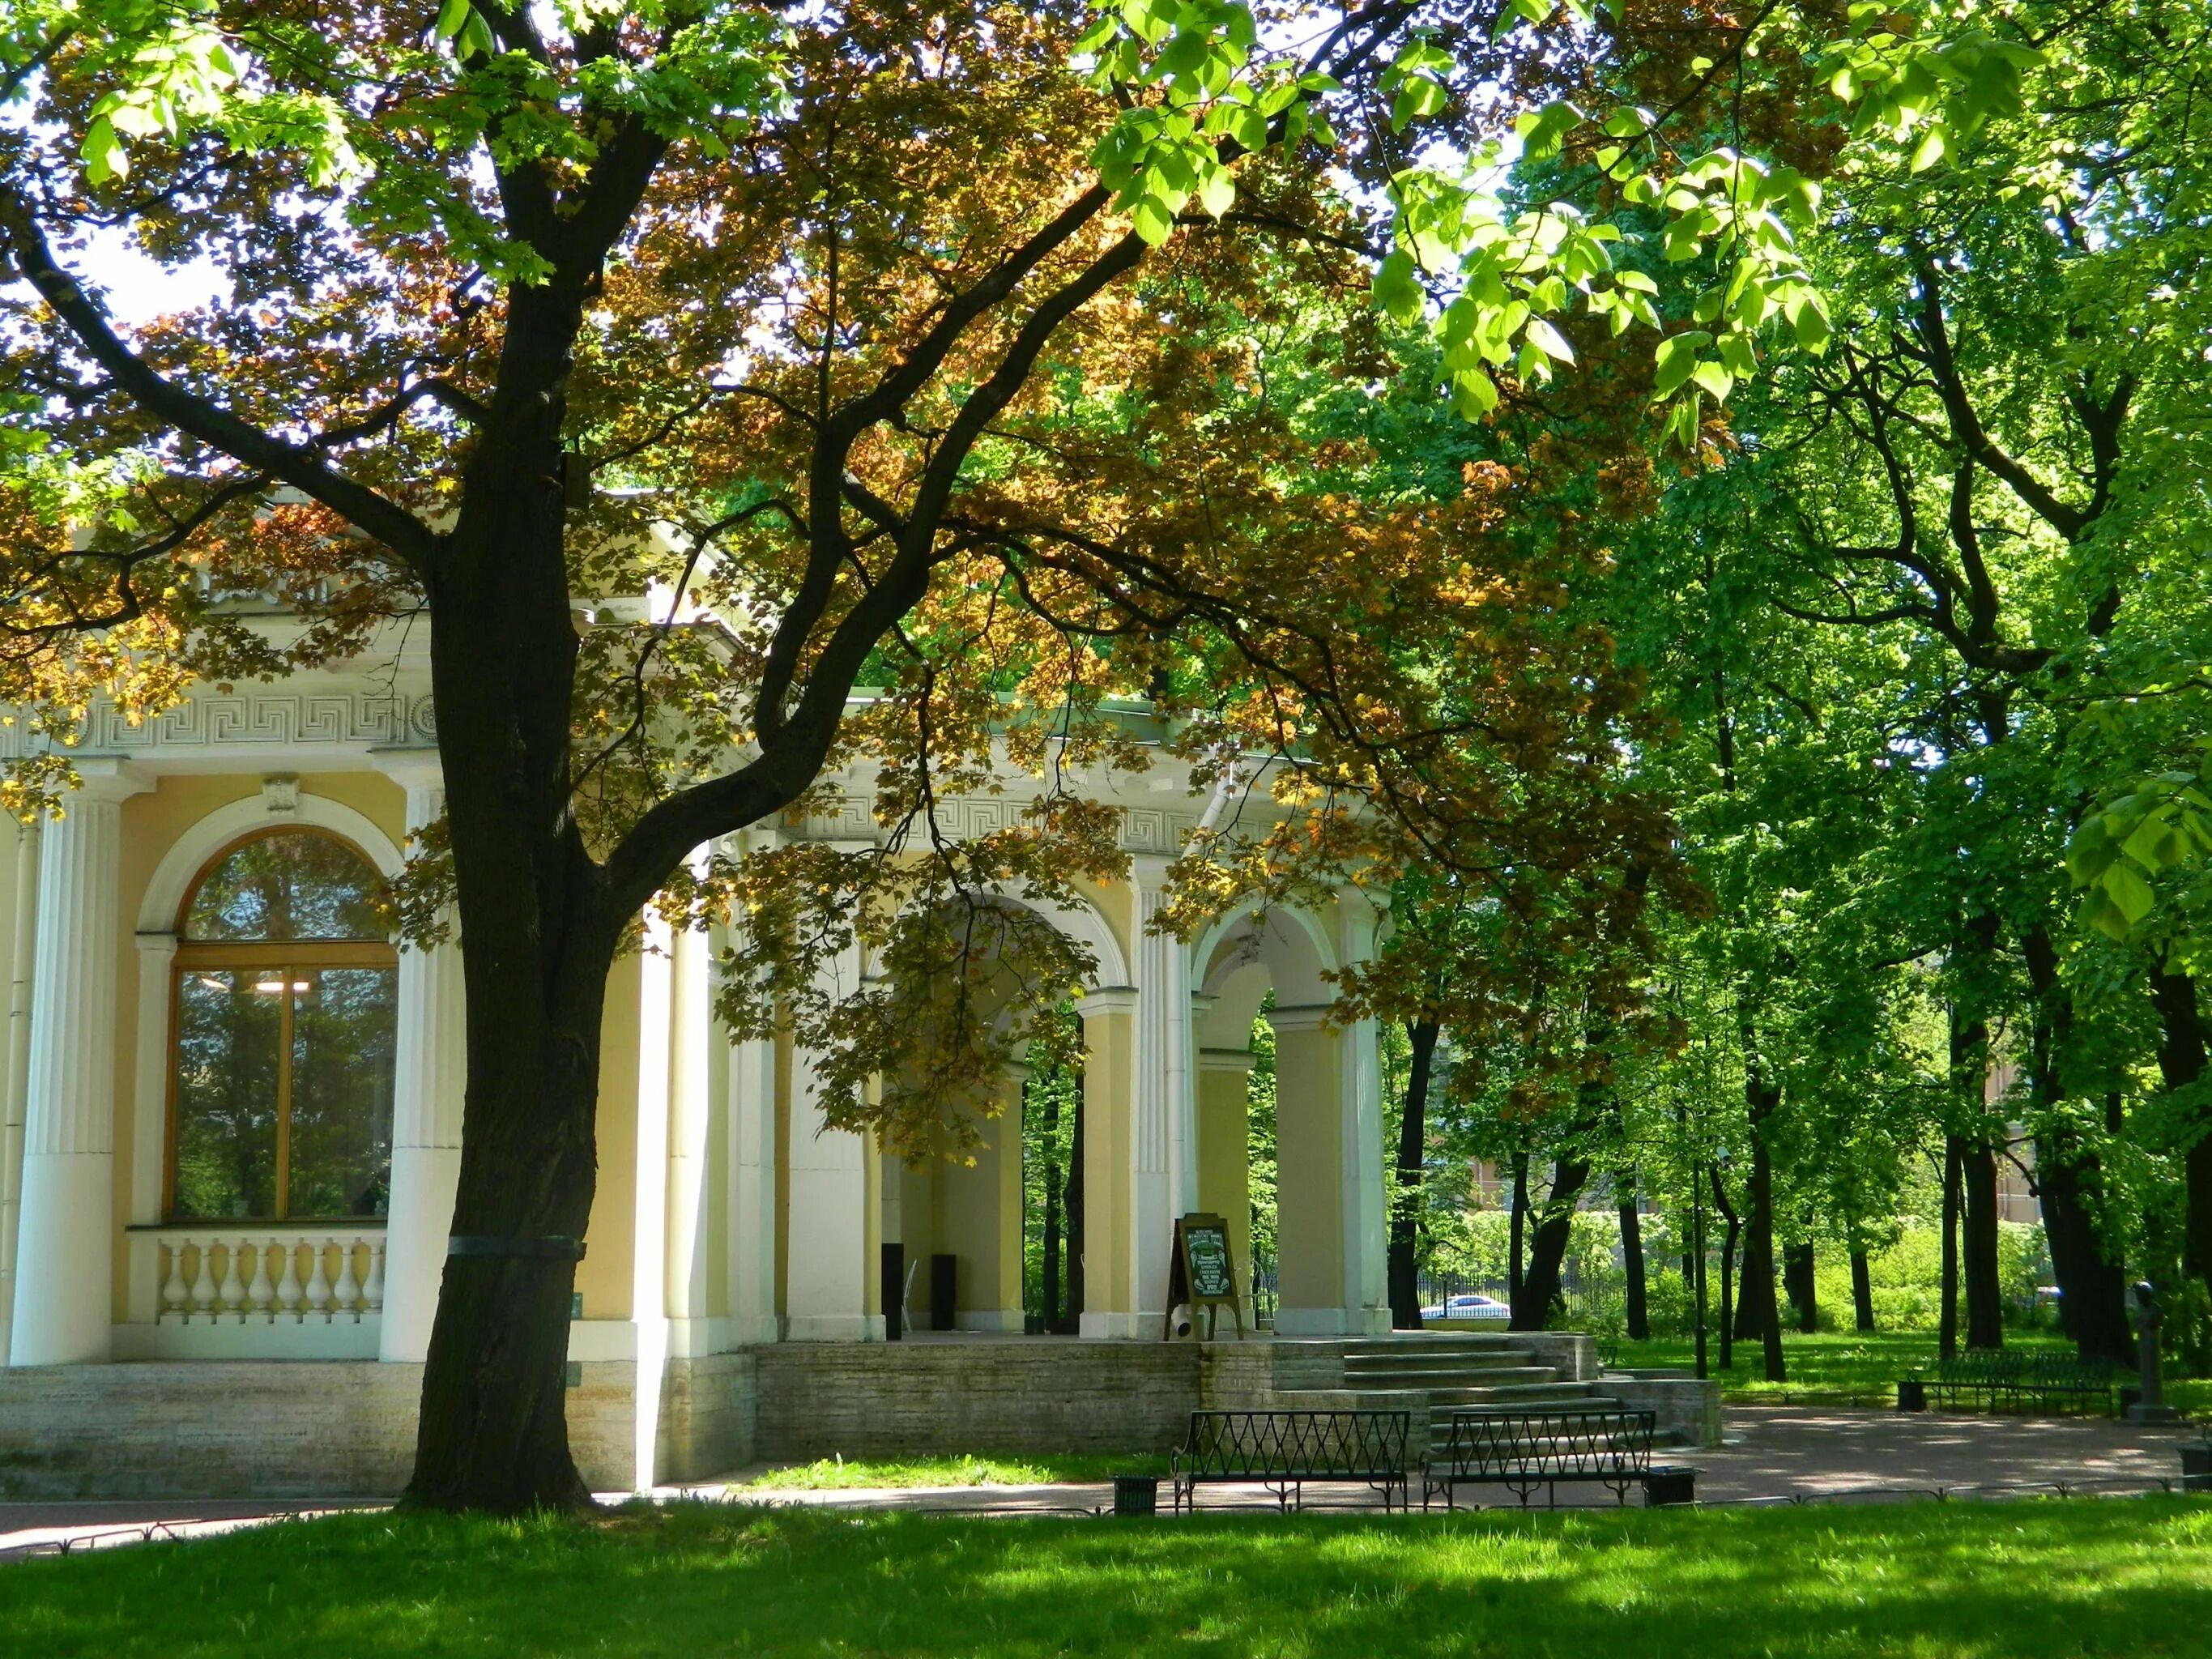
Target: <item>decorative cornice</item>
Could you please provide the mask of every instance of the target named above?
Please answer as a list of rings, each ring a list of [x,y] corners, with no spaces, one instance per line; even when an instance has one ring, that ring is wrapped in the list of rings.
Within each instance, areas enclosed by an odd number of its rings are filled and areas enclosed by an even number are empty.
[[[1085,1018],[1098,1015],[1133,1014],[1138,1007],[1139,994],[1134,987],[1120,986],[1100,988],[1077,1000],[1073,1006],[1079,1015]]]
[[[885,832],[874,817],[872,797],[848,793],[824,811],[804,816],[787,815],[781,826],[792,838],[815,841],[856,840],[880,844]],[[1177,854],[1200,820],[1198,811],[1144,806],[1122,808],[1119,844],[1124,852],[1170,858]],[[970,840],[1018,824],[1029,800],[1012,795],[956,797],[939,801],[934,811],[939,829],[951,840]]]
[[[205,749],[220,745],[434,747],[438,732],[432,697],[375,690],[292,690],[257,689],[230,693],[203,691],[137,726],[105,701],[95,703],[83,722],[77,747],[89,752],[123,752],[143,756],[166,750]],[[24,733],[21,725],[0,727],[0,757],[16,758],[23,752]]]
[[[1334,1010],[1334,1004],[1309,1004],[1276,1007],[1266,1015],[1272,1028],[1279,1033],[1310,1031],[1322,1029]]]

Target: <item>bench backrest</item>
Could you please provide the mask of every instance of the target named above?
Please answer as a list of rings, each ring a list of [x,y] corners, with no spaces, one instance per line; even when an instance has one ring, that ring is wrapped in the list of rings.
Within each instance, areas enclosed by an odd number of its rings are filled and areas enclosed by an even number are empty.
[[[1455,1473],[1469,1477],[1516,1473],[1571,1474],[1640,1472],[1649,1467],[1656,1413],[1619,1409],[1510,1412],[1477,1409],[1456,1411],[1450,1415],[1442,1456]]]
[[[1192,1412],[1186,1442],[1174,1460],[1178,1471],[1188,1475],[1259,1480],[1273,1477],[1369,1479],[1405,1474],[1411,1418],[1406,1411],[1276,1412],[1203,1410]]]

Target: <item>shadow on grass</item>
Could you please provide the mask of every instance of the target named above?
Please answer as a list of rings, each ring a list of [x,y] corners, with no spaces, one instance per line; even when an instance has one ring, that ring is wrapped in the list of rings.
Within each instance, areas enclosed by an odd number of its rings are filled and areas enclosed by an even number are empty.
[[[2202,1654],[2212,1603],[2212,1504],[2175,1498],[1818,1510],[1415,1517],[1235,1517],[1177,1522],[958,1521],[704,1506],[622,1514],[595,1526],[344,1516],[183,1546],[156,1546],[0,1571],[0,1628],[23,1655],[527,1656],[772,1653],[1002,1655],[1181,1653],[1338,1659],[1361,1655],[1686,1656],[1846,1655],[1990,1656]]]

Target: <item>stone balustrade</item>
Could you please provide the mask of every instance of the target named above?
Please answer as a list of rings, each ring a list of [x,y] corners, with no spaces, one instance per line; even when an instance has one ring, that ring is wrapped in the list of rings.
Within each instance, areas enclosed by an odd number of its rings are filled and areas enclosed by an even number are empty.
[[[156,1322],[163,1324],[294,1324],[352,1322],[381,1313],[384,1294],[386,1243],[383,1224],[353,1222],[319,1225],[239,1224],[156,1229],[137,1234],[157,1251],[155,1281],[160,1287]]]

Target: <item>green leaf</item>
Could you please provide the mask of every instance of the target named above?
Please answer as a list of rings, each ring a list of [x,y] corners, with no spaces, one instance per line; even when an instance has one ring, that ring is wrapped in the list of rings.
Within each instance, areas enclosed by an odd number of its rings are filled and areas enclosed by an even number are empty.
[[[2139,922],[2154,908],[2155,895],[2149,883],[2130,864],[2116,860],[2105,872],[2100,880],[2103,890],[2110,896],[2130,927]]]
[[[1139,198],[1133,210],[1133,228],[1148,246],[1158,246],[1173,233],[1177,210],[1156,196],[1146,195]]]
[[[1573,352],[1570,345],[1551,324],[1540,319],[1532,319],[1527,325],[1526,338],[1548,356],[1559,362],[1571,362],[1575,361]]]
[[[1416,267],[1411,253],[1399,249],[1385,258],[1373,278],[1372,296],[1375,306],[1401,321],[1410,322],[1419,315],[1425,295],[1416,276]]]
[[[1948,140],[1944,126],[1936,124],[1929,128],[1914,150],[1911,161],[1911,171],[1916,174],[1928,170],[1942,161],[1946,154]]]
[[[1231,209],[1236,200],[1237,190],[1235,179],[1227,168],[1216,167],[1200,182],[1197,192],[1200,206],[1211,216],[1218,218]]]
[[[443,0],[433,27],[434,39],[450,40],[459,34],[467,20],[471,9],[471,0]],[[1111,22],[1102,19],[1102,25],[1109,34],[1112,29]]]
[[[128,157],[110,118],[104,115],[93,122],[82,145],[81,155],[86,164],[88,182],[94,185],[128,175]]]

